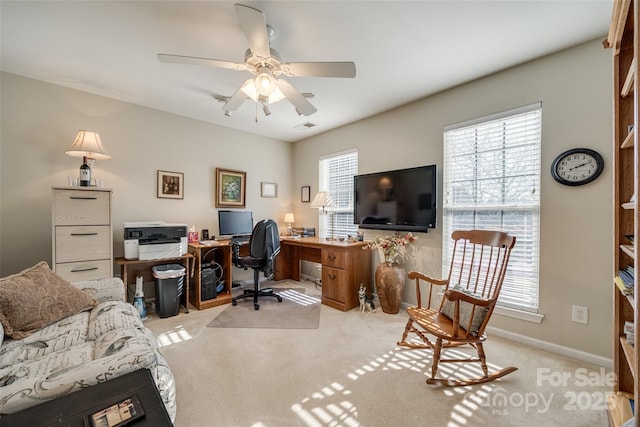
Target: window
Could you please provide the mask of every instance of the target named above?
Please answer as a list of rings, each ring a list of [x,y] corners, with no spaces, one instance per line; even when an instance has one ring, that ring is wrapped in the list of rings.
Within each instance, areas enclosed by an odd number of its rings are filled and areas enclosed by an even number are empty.
[[[327,191],[335,203],[335,207],[327,208],[324,215],[320,209],[319,226],[319,237],[343,237],[356,234],[358,227],[354,222],[353,215],[353,190],[354,178],[358,170],[358,151],[354,151],[342,152],[321,158],[319,162],[319,191]]]
[[[541,121],[542,110],[541,103],[531,105],[460,124],[449,126],[444,129],[443,204],[443,265],[449,265],[452,247],[450,236],[455,229],[497,229],[516,236],[516,242],[498,303],[500,306],[537,313],[538,304],[539,236]]]

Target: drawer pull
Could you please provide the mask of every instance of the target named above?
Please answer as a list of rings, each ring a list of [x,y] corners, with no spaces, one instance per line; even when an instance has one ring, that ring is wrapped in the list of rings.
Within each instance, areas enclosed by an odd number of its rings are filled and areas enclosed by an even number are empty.
[[[335,261],[337,257],[338,256],[333,255],[329,255],[328,257],[331,261]]]
[[[337,278],[337,275],[334,275],[328,274],[329,279],[334,280]]]
[[[75,200],[97,200],[97,197],[93,196],[71,196],[68,198]]]
[[[70,233],[71,236],[91,236],[98,235],[98,233],[96,232],[88,232],[86,233]]]
[[[90,267],[86,268],[70,270],[71,273],[84,272],[89,271],[98,270],[98,267]]]

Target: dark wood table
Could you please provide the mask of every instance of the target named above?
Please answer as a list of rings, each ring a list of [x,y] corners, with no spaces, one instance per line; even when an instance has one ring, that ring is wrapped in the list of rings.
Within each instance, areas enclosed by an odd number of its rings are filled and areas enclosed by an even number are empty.
[[[123,400],[135,394],[139,400],[144,413],[144,417],[132,421],[130,425],[134,427],[148,426],[158,427],[173,426],[149,370],[142,369],[108,381],[67,395],[9,415],[0,415],[0,426],[7,427],[48,426],[83,427],[93,425],[89,423],[85,424],[88,416]]]

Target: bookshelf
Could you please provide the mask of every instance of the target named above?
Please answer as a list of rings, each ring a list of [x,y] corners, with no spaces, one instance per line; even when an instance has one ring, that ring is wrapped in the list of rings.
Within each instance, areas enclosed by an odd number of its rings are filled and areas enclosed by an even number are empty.
[[[640,427],[640,416],[632,417],[630,400],[639,401],[640,378],[638,378],[640,356],[638,340],[640,327],[636,327],[628,337],[625,333],[625,323],[632,322],[636,326],[640,325],[640,296],[638,275],[633,273],[640,264],[634,242],[638,241],[640,230],[640,205],[636,196],[640,190],[640,145],[638,141],[639,110],[637,89],[639,72],[638,67],[639,34],[638,25],[639,15],[638,0],[615,0],[608,37],[603,45],[613,51],[613,109],[614,221],[614,250],[613,292],[614,314],[613,337],[613,367],[617,378],[614,393],[609,400],[609,417],[611,426],[630,425]],[[631,278],[624,272],[631,272]]]

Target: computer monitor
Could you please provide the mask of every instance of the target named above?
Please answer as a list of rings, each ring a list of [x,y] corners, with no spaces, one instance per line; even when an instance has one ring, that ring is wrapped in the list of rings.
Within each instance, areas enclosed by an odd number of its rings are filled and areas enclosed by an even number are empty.
[[[234,237],[249,236],[252,234],[253,228],[253,224],[252,211],[243,211],[219,210],[218,212],[219,236],[230,236]]]

